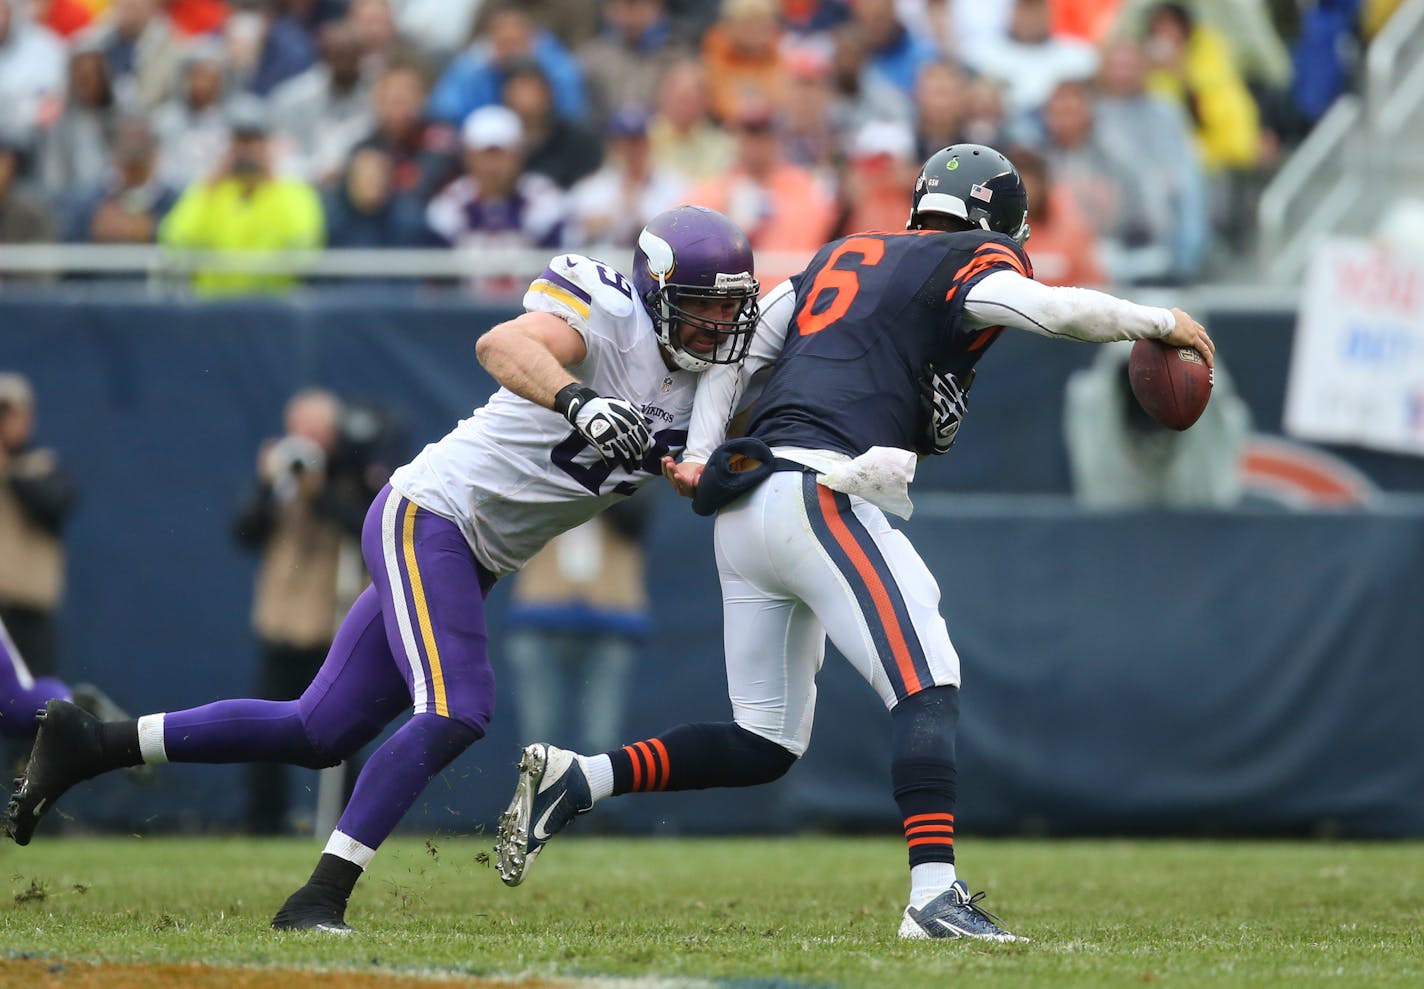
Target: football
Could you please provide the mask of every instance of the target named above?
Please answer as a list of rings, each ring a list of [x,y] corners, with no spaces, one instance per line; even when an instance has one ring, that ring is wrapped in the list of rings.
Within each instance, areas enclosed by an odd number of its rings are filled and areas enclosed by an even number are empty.
[[[1132,392],[1139,404],[1157,422],[1171,429],[1181,431],[1193,425],[1204,411],[1211,394],[1213,375],[1202,355],[1194,348],[1171,345],[1159,340],[1145,339],[1136,342],[1132,349],[1129,362],[1129,379]]]

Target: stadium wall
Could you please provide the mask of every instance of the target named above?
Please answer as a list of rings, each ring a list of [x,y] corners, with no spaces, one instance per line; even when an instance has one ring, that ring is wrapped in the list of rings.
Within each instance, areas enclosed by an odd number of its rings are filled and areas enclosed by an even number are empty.
[[[986,360],[966,432],[952,456],[925,464],[909,533],[941,581],[945,613],[966,668],[961,777],[963,830],[1005,833],[1320,833],[1368,836],[1424,835],[1424,611],[1424,510],[1413,496],[1388,500],[1371,512],[1083,513],[1069,502],[1061,430],[1062,385],[1093,349],[1010,334]],[[473,339],[510,310],[444,301],[408,304],[336,291],[287,301],[196,303],[0,298],[0,367],[31,375],[38,394],[41,442],[56,447],[79,478],[84,499],[68,533],[71,569],[62,627],[64,675],[106,683],[132,710],[171,710],[249,691],[256,659],[248,624],[254,562],[231,541],[231,514],[250,483],[258,443],[279,431],[282,402],[299,386],[317,384],[383,403],[401,416],[416,447],[440,436],[494,387],[473,358]],[[896,826],[888,788],[888,723],[872,694],[833,656],[821,677],[818,725],[809,756],[779,785],[743,793],[656,795],[611,806],[621,825],[637,831],[711,832]],[[662,494],[649,563],[658,624],[634,679],[630,738],[685,720],[728,717],[719,652],[721,614],[708,525]],[[124,830],[229,829],[240,821],[243,789],[238,768],[171,766],[149,788],[104,778],[66,803],[77,822]],[[492,732],[433,785],[407,826],[465,832],[489,823],[506,800],[519,744],[505,677]],[[1213,312],[1209,321],[1260,429],[1279,430],[1293,313],[1285,311]],[[1424,461],[1337,450],[1384,489],[1424,491]],[[494,642],[507,587],[493,594]]]

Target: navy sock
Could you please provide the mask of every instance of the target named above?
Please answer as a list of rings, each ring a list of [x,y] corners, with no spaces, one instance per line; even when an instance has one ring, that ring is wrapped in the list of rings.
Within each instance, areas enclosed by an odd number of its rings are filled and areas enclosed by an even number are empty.
[[[955,811],[957,792],[957,773],[954,738],[958,715],[959,688],[947,686],[926,689],[903,699],[892,711],[893,754],[891,771],[894,796],[903,818],[910,866],[931,862],[954,862]]]
[[[797,757],[781,746],[732,723],[696,723],[681,725],[661,735],[607,752],[612,763],[614,778],[613,794],[655,790],[686,790],[719,787],[747,787],[769,782],[785,774]]]

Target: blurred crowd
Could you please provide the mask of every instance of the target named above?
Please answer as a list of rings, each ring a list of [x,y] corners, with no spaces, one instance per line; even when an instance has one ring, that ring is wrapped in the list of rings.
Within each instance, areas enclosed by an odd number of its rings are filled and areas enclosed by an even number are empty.
[[[1400,0],[525,0],[0,0],[0,242],[162,243],[178,247],[262,250],[434,246],[575,249],[591,244],[629,245],[648,217],[682,201],[719,208],[746,230],[758,252],[806,256],[827,239],[856,230],[903,227],[909,189],[922,160],[944,145],[967,140],[1003,148],[1023,171],[1032,203],[1030,252],[1041,280],[1052,283],[1184,284],[1222,273],[1248,244],[1259,187],[1357,75],[1361,52]],[[286,276],[207,273],[198,284],[210,292],[282,288]],[[475,282],[489,293],[520,288],[487,278]],[[763,270],[764,285],[790,272]]]

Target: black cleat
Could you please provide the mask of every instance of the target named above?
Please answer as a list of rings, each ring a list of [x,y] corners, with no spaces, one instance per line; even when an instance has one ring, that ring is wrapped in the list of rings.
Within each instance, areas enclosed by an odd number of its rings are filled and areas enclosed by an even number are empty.
[[[103,771],[102,746],[99,730],[100,721],[69,701],[49,700],[36,717],[38,729],[25,774],[17,780],[0,828],[19,845],[28,845],[40,819],[69,788]]]
[[[345,898],[320,886],[308,883],[291,895],[273,919],[271,926],[274,930],[313,930],[342,935],[354,934],[355,930],[344,922]]]
[[[115,722],[129,720],[131,716],[105,692],[97,686],[88,682],[71,685],[71,699],[74,704],[93,715],[102,722]],[[145,762],[137,765],[124,767],[123,772],[133,782],[147,785],[153,782],[156,775],[154,766]]]

